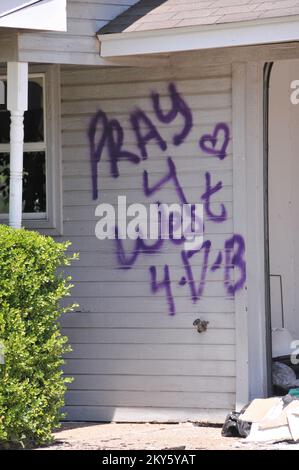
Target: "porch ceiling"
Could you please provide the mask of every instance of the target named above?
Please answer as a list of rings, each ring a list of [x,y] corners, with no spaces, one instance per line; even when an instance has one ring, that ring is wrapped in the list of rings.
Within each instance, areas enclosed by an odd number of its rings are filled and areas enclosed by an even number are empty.
[[[0,7],[0,27],[5,28],[17,28],[37,30],[62,31],[66,31],[66,0],[2,0]]]
[[[0,7],[0,17],[7,15],[13,12],[21,9],[25,7],[34,4],[41,0],[2,0]]]

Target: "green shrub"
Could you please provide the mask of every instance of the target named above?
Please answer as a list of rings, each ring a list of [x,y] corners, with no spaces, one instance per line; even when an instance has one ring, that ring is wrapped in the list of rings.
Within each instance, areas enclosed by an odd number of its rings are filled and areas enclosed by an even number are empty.
[[[62,355],[69,350],[66,337],[61,336],[58,318],[62,313],[72,310],[73,306],[66,308],[62,308],[59,301],[70,293],[69,278],[65,278],[59,267],[68,265],[76,256],[70,257],[65,254],[69,243],[56,243],[52,238],[42,236],[35,232],[13,229],[0,225],[0,343],[4,349],[5,363],[0,366],[0,444],[20,444],[24,446],[51,442],[51,431],[57,427],[62,416],[60,409],[64,404],[65,384],[71,380],[64,377],[61,368],[63,362]]]

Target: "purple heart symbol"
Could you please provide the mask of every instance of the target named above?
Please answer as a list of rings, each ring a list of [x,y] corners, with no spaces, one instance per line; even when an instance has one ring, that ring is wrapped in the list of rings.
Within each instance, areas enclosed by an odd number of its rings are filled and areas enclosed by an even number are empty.
[[[220,123],[215,126],[213,134],[206,134],[202,136],[199,142],[199,145],[202,151],[210,155],[217,156],[222,161],[227,155],[226,151],[229,143],[230,137],[230,133],[228,125],[224,123]],[[219,135],[223,134],[223,139],[219,140]]]

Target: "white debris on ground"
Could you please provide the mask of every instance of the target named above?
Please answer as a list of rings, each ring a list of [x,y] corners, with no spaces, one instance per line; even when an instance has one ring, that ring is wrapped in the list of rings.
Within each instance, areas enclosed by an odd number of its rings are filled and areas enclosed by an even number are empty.
[[[274,442],[289,441],[298,442],[299,438],[299,400],[287,394],[285,397],[276,397],[265,399],[257,399],[253,400],[245,411],[239,416],[239,420],[252,423],[250,433],[245,442]]]

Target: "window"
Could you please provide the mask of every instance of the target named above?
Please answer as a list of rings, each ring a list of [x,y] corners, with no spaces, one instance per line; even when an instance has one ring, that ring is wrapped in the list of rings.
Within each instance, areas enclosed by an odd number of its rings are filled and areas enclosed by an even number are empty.
[[[23,175],[23,225],[30,228],[50,229],[50,234],[61,233],[60,160],[60,144],[59,135],[60,129],[59,114],[59,69],[51,65],[46,72],[40,73],[30,73],[28,83],[28,109],[24,114],[24,152]],[[0,83],[4,90],[4,103],[0,105],[0,222],[6,221],[8,217],[9,205],[9,165],[10,113],[7,109],[6,97],[7,93],[7,80],[5,76],[0,76]]]

